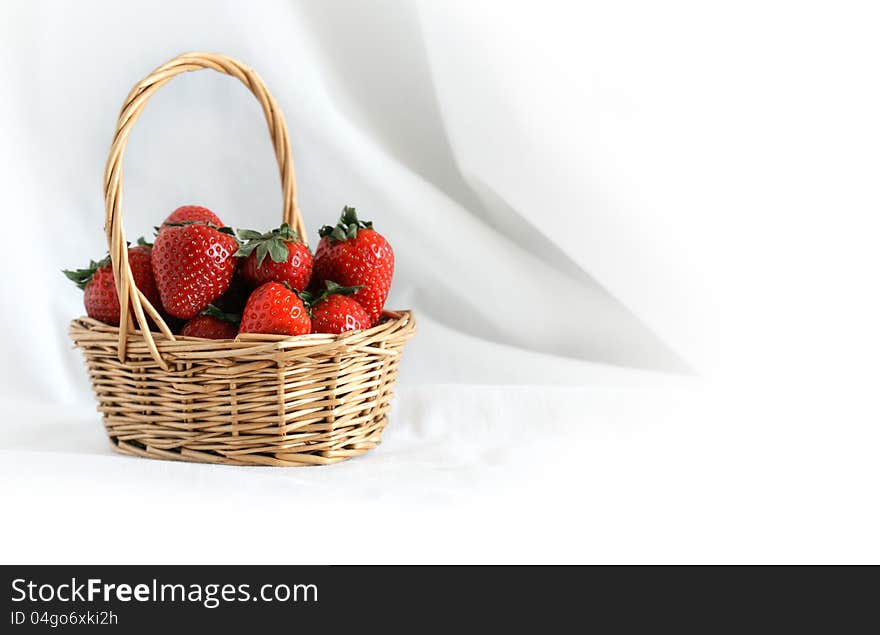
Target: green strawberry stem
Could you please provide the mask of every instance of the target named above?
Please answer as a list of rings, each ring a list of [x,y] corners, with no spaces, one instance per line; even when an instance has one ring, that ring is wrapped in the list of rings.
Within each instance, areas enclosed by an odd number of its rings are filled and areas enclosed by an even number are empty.
[[[325,280],[325,289],[316,295],[307,291],[298,292],[298,295],[306,307],[311,313],[311,308],[325,300],[332,295],[349,295],[355,293],[365,285],[349,286],[342,286],[331,280]]]
[[[342,286],[331,280],[325,280],[325,291],[321,294],[326,296],[333,295],[349,295],[355,293],[364,287],[363,285]]]
[[[68,279],[74,282],[80,290],[84,290],[86,286],[98,269],[108,266],[110,262],[109,254],[102,259],[98,261],[91,260],[87,268],[71,270],[64,270],[62,271]]]
[[[285,262],[289,256],[288,242],[301,242],[300,237],[287,223],[283,223],[280,227],[263,234],[254,230],[244,229],[239,229],[238,234],[240,241],[244,241],[234,256],[245,258],[256,250],[257,264],[261,266],[267,254],[271,256],[272,260],[277,263]]]
[[[105,257],[98,261],[91,260],[87,268],[71,270],[62,270],[66,277],[77,285],[83,291],[85,287],[99,269],[110,265],[109,252]],[[142,235],[136,240],[136,245],[152,247],[154,244],[147,242]]]
[[[204,225],[223,233],[229,235],[238,240],[235,235],[235,231],[231,227],[219,226],[211,222],[200,220],[189,220],[185,221],[164,222],[161,226],[170,227],[181,227],[195,224]],[[157,235],[160,227],[154,227],[156,233]]]
[[[229,313],[225,313],[213,304],[209,304],[199,315],[203,315],[213,317],[236,325],[240,323],[242,315]]]
[[[71,270],[62,270],[66,277],[77,285],[82,291],[88,283],[99,269],[110,265],[110,257],[108,253],[105,257],[98,261],[91,260],[87,268]],[[142,235],[136,240],[136,245],[152,247],[154,244],[147,242]]]
[[[340,218],[336,226],[325,225],[319,231],[319,237],[329,237],[330,242],[339,242],[350,239],[356,238],[359,229],[372,229],[372,221],[359,221],[355,207],[345,206],[340,216]]]

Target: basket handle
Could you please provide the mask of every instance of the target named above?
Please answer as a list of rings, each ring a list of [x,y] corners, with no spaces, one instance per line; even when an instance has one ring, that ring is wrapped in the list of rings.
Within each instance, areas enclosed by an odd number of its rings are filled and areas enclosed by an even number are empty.
[[[145,311],[156,323],[165,337],[174,341],[174,336],[162,318],[135,284],[128,262],[126,241],[121,210],[122,192],[123,155],[130,132],[149,98],[160,88],[174,77],[182,73],[205,69],[211,69],[237,78],[253,93],[262,107],[273,144],[280,173],[283,196],[283,222],[288,224],[305,240],[306,234],[301,214],[296,202],[294,169],[287,128],[281,110],[261,79],[253,69],[228,56],[205,52],[190,52],[178,56],[157,68],[134,86],[126,98],[119,115],[105,170],[104,183],[105,211],[105,228],[114,277],[121,308],[119,329],[118,354],[120,361],[124,361],[131,320],[127,302],[121,299],[128,298],[145,341],[153,358],[167,371],[167,365],[159,353],[145,315]]]

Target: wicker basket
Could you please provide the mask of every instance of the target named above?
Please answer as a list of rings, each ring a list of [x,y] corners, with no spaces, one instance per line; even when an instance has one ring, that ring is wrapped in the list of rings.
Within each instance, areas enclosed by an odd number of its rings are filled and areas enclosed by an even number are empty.
[[[132,312],[123,309],[118,329],[86,317],[72,321],[69,335],[83,353],[108,436],[117,450],[142,457],[240,465],[298,466],[334,463],[367,452],[381,441],[403,346],[416,330],[410,311],[385,312],[378,326],[340,335],[314,334],[294,337],[240,334],[235,340],[209,340],[174,336],[160,316],[134,284],[128,261],[121,209],[123,155],[128,135],[150,96],[175,75],[208,68],[236,77],[248,87],[262,106],[277,157],[283,190],[283,219],[303,237],[307,236],[296,201],[293,165],[286,125],[280,109],[255,71],[227,56],[200,52],[181,55],[164,64],[134,86],[122,107],[106,168],[104,186],[106,209],[105,227],[119,298],[130,298]],[[154,321],[161,333],[150,333],[148,318]]]

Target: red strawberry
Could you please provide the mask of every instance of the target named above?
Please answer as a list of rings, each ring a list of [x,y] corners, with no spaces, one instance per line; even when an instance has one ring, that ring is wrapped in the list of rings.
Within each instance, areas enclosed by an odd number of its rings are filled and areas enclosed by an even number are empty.
[[[118,326],[120,319],[120,307],[109,256],[98,262],[91,261],[88,269],[64,270],[66,276],[84,290],[84,303],[88,316],[113,326]],[[158,311],[162,311],[162,305],[151,265],[151,247],[140,238],[137,246],[129,248],[128,253],[129,264],[136,285]]]
[[[299,335],[309,333],[311,328],[310,316],[299,296],[293,291],[281,283],[269,282],[259,287],[252,293],[245,306],[239,331],[241,333],[256,333],[286,335]]]
[[[329,280],[326,283],[326,290],[314,300],[307,293],[312,320],[312,333],[332,333],[337,334],[347,331],[365,329],[371,327],[371,319],[365,310],[358,302],[348,295],[357,291],[361,287],[343,287]]]
[[[221,297],[228,289],[237,265],[234,254],[238,247],[236,239],[218,228],[197,222],[193,223],[184,222],[179,225],[164,225],[156,238],[152,255],[153,270],[165,310],[175,317],[190,319],[196,316],[209,304]]]
[[[372,228],[372,223],[359,221],[354,207],[345,207],[336,227],[324,226],[319,233],[321,237],[315,256],[315,273],[313,283],[322,284],[329,279],[346,286],[363,286],[352,297],[366,310],[373,325],[378,321],[390,288],[393,275],[394,263],[393,251],[388,241]]]
[[[254,287],[271,281],[288,283],[294,291],[303,291],[308,285],[312,271],[312,255],[308,248],[294,231],[285,223],[279,228],[264,234],[251,230],[239,230],[239,237],[246,242],[239,249],[236,255],[244,258],[242,273],[245,280]]]
[[[172,212],[166,219],[163,224],[168,223],[195,222],[201,222],[211,224],[221,228],[224,224],[215,213],[204,207],[191,205],[179,207]]]
[[[189,321],[183,327],[180,334],[184,336],[212,339],[234,339],[237,333],[236,323],[240,316],[222,313],[216,306],[209,305],[202,313]]]

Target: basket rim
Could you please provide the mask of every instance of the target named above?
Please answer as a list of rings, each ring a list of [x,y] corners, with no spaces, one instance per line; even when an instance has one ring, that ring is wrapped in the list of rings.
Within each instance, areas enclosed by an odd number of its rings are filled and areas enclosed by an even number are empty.
[[[415,333],[416,327],[412,310],[383,311],[384,318],[376,326],[366,329],[335,334],[314,333],[294,336],[259,334],[240,334],[234,339],[210,339],[176,335],[174,340],[167,339],[159,333],[155,333],[155,344],[160,352],[177,356],[183,354],[191,358],[209,357],[214,359],[226,357],[233,358],[265,353],[286,351],[310,354],[336,349],[370,352],[383,351],[383,344],[390,339],[407,341]],[[76,344],[97,340],[117,342],[120,328],[85,316],[81,316],[70,321],[69,333]],[[127,334],[129,356],[151,356],[140,330],[130,330]]]

